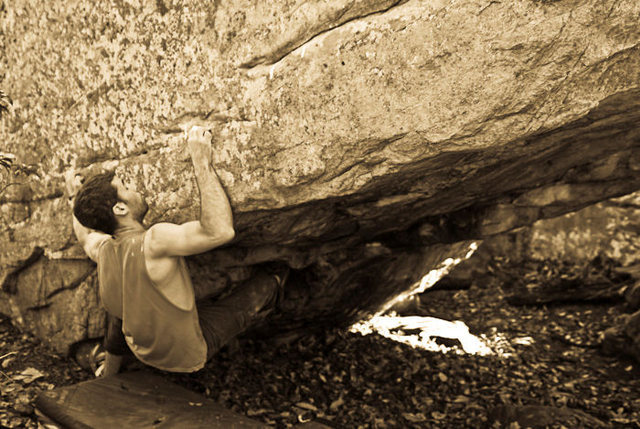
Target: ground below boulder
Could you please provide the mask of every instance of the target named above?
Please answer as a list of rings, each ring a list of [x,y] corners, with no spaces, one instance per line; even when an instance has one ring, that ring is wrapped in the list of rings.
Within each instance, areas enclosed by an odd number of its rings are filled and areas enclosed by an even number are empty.
[[[461,291],[427,292],[422,301],[422,314],[447,320],[462,320],[487,346],[492,353],[483,356],[466,354],[458,343],[448,343],[434,337],[431,350],[415,348],[375,335],[363,336],[343,330],[327,330],[321,334],[305,336],[290,344],[277,347],[265,340],[243,340],[235,353],[222,352],[203,370],[191,375],[160,375],[219,402],[234,411],[279,428],[291,427],[303,420],[319,421],[331,427],[422,428],[426,427],[491,428],[501,422],[504,428],[516,421],[525,422],[529,411],[545,411],[544,421],[550,418],[567,427],[597,427],[598,420],[608,427],[632,427],[640,418],[640,365],[636,362],[602,354],[599,349],[570,344],[595,341],[604,330],[613,325],[624,304],[565,303],[552,306],[513,306],[504,300],[499,281],[495,279]],[[0,364],[5,375],[0,380],[0,424],[9,427],[38,427],[30,405],[37,391],[73,383],[91,376],[67,360],[51,357],[51,351],[35,338],[21,334],[5,319],[0,324]]]

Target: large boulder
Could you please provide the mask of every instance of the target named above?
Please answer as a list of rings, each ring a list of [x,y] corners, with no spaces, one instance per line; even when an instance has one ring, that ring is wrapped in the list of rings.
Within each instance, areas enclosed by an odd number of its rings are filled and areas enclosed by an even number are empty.
[[[640,6],[635,0],[588,0],[499,2],[403,1],[271,2],[256,0],[229,2],[104,2],[55,0],[40,8],[27,2],[10,2],[0,11],[2,86],[14,99],[14,113],[0,122],[0,142],[22,162],[39,167],[40,178],[22,178],[23,186],[11,186],[0,199],[3,226],[0,232],[0,310],[63,352],[78,341],[100,335],[102,328],[93,268],[73,238],[66,180],[110,167],[145,191],[151,208],[146,222],[190,220],[198,216],[197,189],[184,151],[183,128],[194,122],[215,129],[213,161],[233,205],[238,238],[229,246],[189,260],[200,294],[220,294],[250,275],[256,264],[280,262],[297,269],[294,276],[308,285],[297,304],[278,326],[308,328],[350,321],[372,311],[412,285],[444,257],[465,253],[469,239],[479,239],[640,189],[640,28],[637,24]]]

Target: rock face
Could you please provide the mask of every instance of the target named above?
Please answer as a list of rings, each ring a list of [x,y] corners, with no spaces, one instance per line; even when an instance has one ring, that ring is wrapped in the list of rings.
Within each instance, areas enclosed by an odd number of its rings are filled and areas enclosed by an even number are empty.
[[[467,287],[473,280],[491,273],[488,268],[493,257],[507,258],[511,264],[518,265],[531,261],[585,265],[599,258],[621,267],[640,267],[640,191],[622,197],[610,199],[558,217],[540,220],[527,227],[496,235],[484,240],[472,257],[457,266],[441,283],[441,287]]]
[[[271,2],[252,0],[229,2],[80,2],[53,1],[45,8],[14,1],[0,12],[3,87],[14,100],[14,113],[0,122],[0,142],[21,161],[38,166],[41,179],[23,178],[24,185],[11,187],[1,196],[0,266],[1,310],[63,352],[76,342],[101,334],[102,319],[96,295],[94,271],[73,238],[65,179],[109,167],[144,191],[152,208],[146,222],[191,220],[198,215],[197,190],[184,150],[182,127],[195,122],[215,129],[213,163],[227,189],[235,214],[237,238],[230,246],[189,260],[200,294],[216,295],[248,276],[258,263],[287,262],[306,286],[290,314],[282,315],[280,327],[309,327],[346,322],[374,309],[411,285],[445,256],[466,252],[466,241],[492,235],[640,189],[640,29],[637,24],[640,6],[635,0],[487,1],[405,1]]]
[[[512,233],[511,240],[504,240],[497,237],[485,242],[493,252],[509,256],[516,260],[549,260],[585,263],[599,256],[612,260],[621,266],[632,266],[640,263],[640,193],[637,192],[623,197],[611,199],[559,217],[537,221],[528,228]]]

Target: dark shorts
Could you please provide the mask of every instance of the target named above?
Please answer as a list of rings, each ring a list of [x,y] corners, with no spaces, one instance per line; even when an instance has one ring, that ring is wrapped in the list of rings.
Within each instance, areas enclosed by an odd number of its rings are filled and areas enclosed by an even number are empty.
[[[256,322],[266,316],[275,307],[278,285],[275,277],[265,274],[258,274],[240,285],[229,295],[221,299],[205,299],[196,302],[201,327],[207,346],[207,360],[209,359],[231,340],[248,329]]]

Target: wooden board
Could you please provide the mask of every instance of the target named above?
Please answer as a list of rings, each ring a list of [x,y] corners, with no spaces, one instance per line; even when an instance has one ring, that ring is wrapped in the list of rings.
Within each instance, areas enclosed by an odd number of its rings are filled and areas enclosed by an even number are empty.
[[[143,371],[138,371],[92,380],[39,393],[35,404],[38,410],[58,424],[71,429],[102,428],[185,428],[262,428],[267,426],[262,423],[233,412],[213,401],[164,379],[160,376]]]

